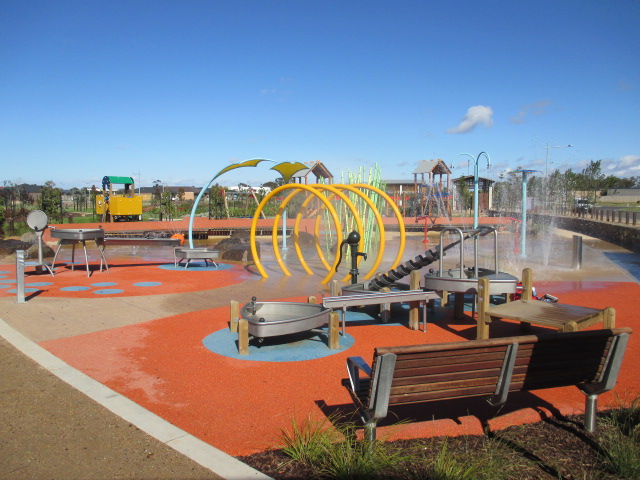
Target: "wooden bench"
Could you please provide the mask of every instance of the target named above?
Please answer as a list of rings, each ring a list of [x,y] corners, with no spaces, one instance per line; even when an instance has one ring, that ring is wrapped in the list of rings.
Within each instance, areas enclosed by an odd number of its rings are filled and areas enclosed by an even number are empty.
[[[533,274],[531,269],[525,268],[522,274],[523,291],[521,299],[498,305],[491,305],[489,295],[489,281],[485,278],[479,278],[478,285],[477,339],[484,339],[489,338],[489,325],[492,320],[504,318],[519,321],[524,325],[532,324],[550,327],[562,332],[578,331],[602,322],[605,329],[615,328],[615,309],[609,307],[602,309],[548,302],[532,299]]]
[[[575,385],[586,395],[585,426],[588,431],[594,431],[598,395],[611,389],[615,386],[631,328],[521,336],[440,344],[376,348],[371,368],[361,357],[348,357],[347,362],[348,378],[343,381],[359,411],[365,427],[365,438],[370,441],[375,440],[377,422],[387,416],[389,406],[419,404],[443,400],[485,396],[490,404],[496,406],[505,403],[509,392],[534,390]],[[362,379],[359,372],[363,372],[368,376]]]

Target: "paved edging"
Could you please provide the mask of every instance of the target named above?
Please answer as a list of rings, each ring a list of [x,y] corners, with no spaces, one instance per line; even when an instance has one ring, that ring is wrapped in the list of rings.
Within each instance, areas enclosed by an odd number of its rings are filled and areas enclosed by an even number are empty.
[[[22,353],[62,380],[104,407],[153,437],[218,475],[228,480],[272,480],[270,477],[252,468],[233,457],[200,440],[109,388],[69,365],[32,341],[7,324],[4,320],[0,319],[0,335]]]

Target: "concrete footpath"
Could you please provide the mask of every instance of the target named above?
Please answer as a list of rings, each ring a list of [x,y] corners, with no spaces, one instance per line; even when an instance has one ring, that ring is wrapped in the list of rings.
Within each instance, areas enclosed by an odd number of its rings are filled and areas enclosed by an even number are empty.
[[[130,322],[162,316],[181,309],[180,305],[192,308],[202,302],[210,303],[215,295],[210,292],[205,300],[201,291],[181,296],[162,296],[84,301],[76,299],[50,299],[34,298],[23,304],[16,304],[14,298],[0,298],[0,432],[0,479],[15,479],[266,479],[270,478],[217,449],[199,440],[73,368],[37,345],[35,341],[71,334],[64,325],[81,323],[80,319],[92,318],[93,329],[98,325],[107,328],[121,321],[124,302],[128,310]],[[54,314],[66,311],[64,316]]]

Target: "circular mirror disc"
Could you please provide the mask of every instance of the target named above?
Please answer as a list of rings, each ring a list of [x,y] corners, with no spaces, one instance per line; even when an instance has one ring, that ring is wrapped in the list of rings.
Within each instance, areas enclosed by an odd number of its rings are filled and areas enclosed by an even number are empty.
[[[46,227],[48,222],[48,218],[46,214],[41,210],[35,210],[30,213],[27,217],[27,223],[29,227],[35,230],[42,230]]]

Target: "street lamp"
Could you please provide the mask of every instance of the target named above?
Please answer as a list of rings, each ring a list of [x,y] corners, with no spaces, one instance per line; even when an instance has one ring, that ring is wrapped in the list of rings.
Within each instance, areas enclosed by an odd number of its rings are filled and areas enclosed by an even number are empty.
[[[542,148],[546,148],[545,173],[545,178],[548,177],[548,165],[549,151],[550,149],[561,148],[567,148],[575,146],[570,144],[569,145],[549,146],[549,144],[547,141],[547,146]]]
[[[479,181],[478,170],[478,164],[480,157],[484,155],[487,160],[487,168],[491,168],[490,160],[489,155],[485,152],[481,152],[474,158],[471,154],[467,153],[461,153],[456,156],[468,156],[475,161],[474,166],[474,193],[473,197],[474,205],[474,223],[473,228],[477,230],[478,224],[478,185]]]

